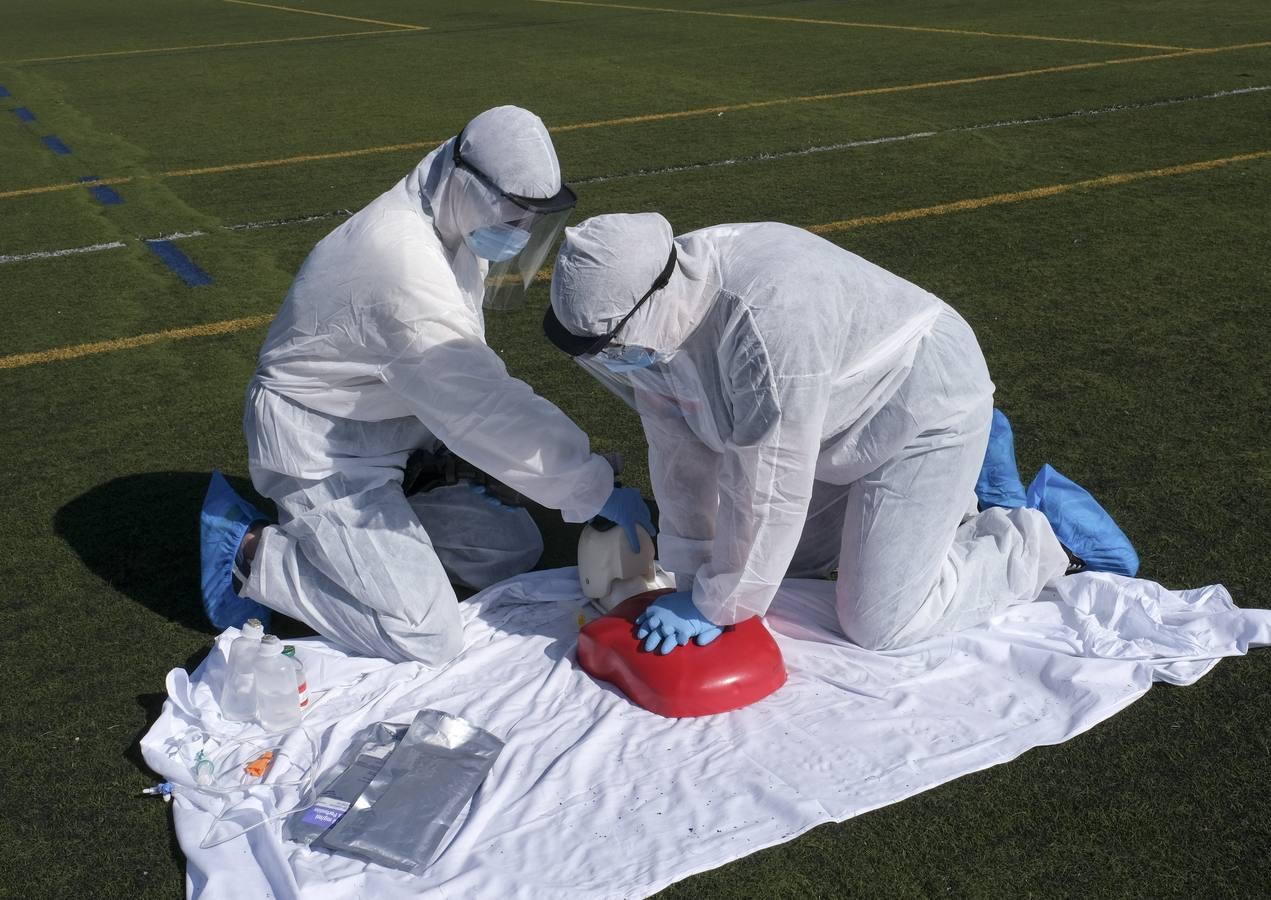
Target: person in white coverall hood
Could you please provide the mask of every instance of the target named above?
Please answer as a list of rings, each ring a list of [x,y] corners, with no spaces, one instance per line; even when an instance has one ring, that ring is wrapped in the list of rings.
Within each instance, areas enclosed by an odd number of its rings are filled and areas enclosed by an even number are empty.
[[[460,616],[450,579],[477,589],[532,568],[542,551],[541,536],[526,509],[503,505],[474,484],[459,482],[407,497],[403,490],[403,469],[412,450],[445,448],[479,470],[575,523],[601,512],[627,526],[650,517],[637,492],[614,488],[614,472],[606,459],[590,452],[588,438],[567,416],[508,373],[498,354],[485,343],[483,308],[527,287],[574,204],[546,128],[536,115],[515,107],[501,107],[479,114],[456,136],[428,155],[407,176],[320,241],[303,264],[267,336],[246,396],[244,425],[252,484],[278,506],[279,522],[271,526],[215,476],[203,513],[204,598],[216,625],[240,624],[247,614],[277,610],[361,654],[441,665],[461,650]]]
[[[677,237],[659,214],[598,216],[567,230],[555,267],[545,328],[549,338],[638,411],[647,437],[651,478],[660,513],[659,562],[677,577],[678,592],[659,599],[638,621],[646,649],[668,652],[692,638],[707,644],[723,627],[766,612],[783,577],[824,577],[837,568],[837,613],[846,637],[867,649],[891,649],[981,622],[1008,605],[1033,601],[1049,580],[1064,573],[1070,560],[1043,512],[1028,508],[976,510],[973,487],[985,459],[994,389],[976,338],[964,319],[936,296],[807,231],[777,223],[720,225]]]

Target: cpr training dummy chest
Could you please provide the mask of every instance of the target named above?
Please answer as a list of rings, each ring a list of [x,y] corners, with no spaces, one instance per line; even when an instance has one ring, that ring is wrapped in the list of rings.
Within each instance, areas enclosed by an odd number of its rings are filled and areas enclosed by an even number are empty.
[[[712,642],[702,647],[691,641],[666,655],[644,651],[636,635],[635,619],[657,598],[671,589],[659,589],[638,594],[622,602],[608,614],[586,624],[580,631],[577,654],[582,669],[595,678],[613,684],[636,704],[663,717],[682,718],[717,714],[748,706],[776,691],[786,680],[785,666],[777,644],[759,618],[752,618],[728,628]]]

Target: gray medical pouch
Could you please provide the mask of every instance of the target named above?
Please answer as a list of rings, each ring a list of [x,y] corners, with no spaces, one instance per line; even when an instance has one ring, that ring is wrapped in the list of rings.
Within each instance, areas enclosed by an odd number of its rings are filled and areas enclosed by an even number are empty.
[[[461,718],[436,710],[420,710],[404,737],[349,810],[313,845],[350,853],[389,867],[411,871],[427,865],[488,773],[504,742]]]
[[[343,816],[384,765],[385,761],[407,731],[407,726],[380,722],[362,729],[352,739],[348,748],[337,765],[323,775],[316,786],[317,798],[313,804],[290,815],[285,822],[284,833],[289,840],[310,845]]]

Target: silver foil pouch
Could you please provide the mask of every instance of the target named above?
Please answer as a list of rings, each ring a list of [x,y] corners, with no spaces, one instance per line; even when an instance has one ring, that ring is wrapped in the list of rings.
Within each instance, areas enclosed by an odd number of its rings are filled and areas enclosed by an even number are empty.
[[[417,872],[427,865],[485,778],[505,742],[462,718],[429,708],[419,712],[391,754],[345,814],[313,845],[362,857],[392,868]]]
[[[307,844],[313,843],[344,815],[373,779],[407,730],[407,725],[379,722],[371,725],[356,734],[336,767],[321,776],[316,785],[316,799],[313,804],[297,811],[287,818],[283,833],[290,840]]]

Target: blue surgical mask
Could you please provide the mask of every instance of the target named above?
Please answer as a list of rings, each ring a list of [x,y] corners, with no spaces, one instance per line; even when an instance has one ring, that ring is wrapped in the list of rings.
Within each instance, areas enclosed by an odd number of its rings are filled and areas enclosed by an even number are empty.
[[[517,255],[529,242],[530,232],[512,225],[500,224],[476,229],[467,235],[467,243],[475,255],[494,262],[506,261]]]
[[[658,361],[657,353],[647,348],[638,346],[610,347],[596,355],[596,361],[610,371],[616,373],[640,370],[650,367]]]

